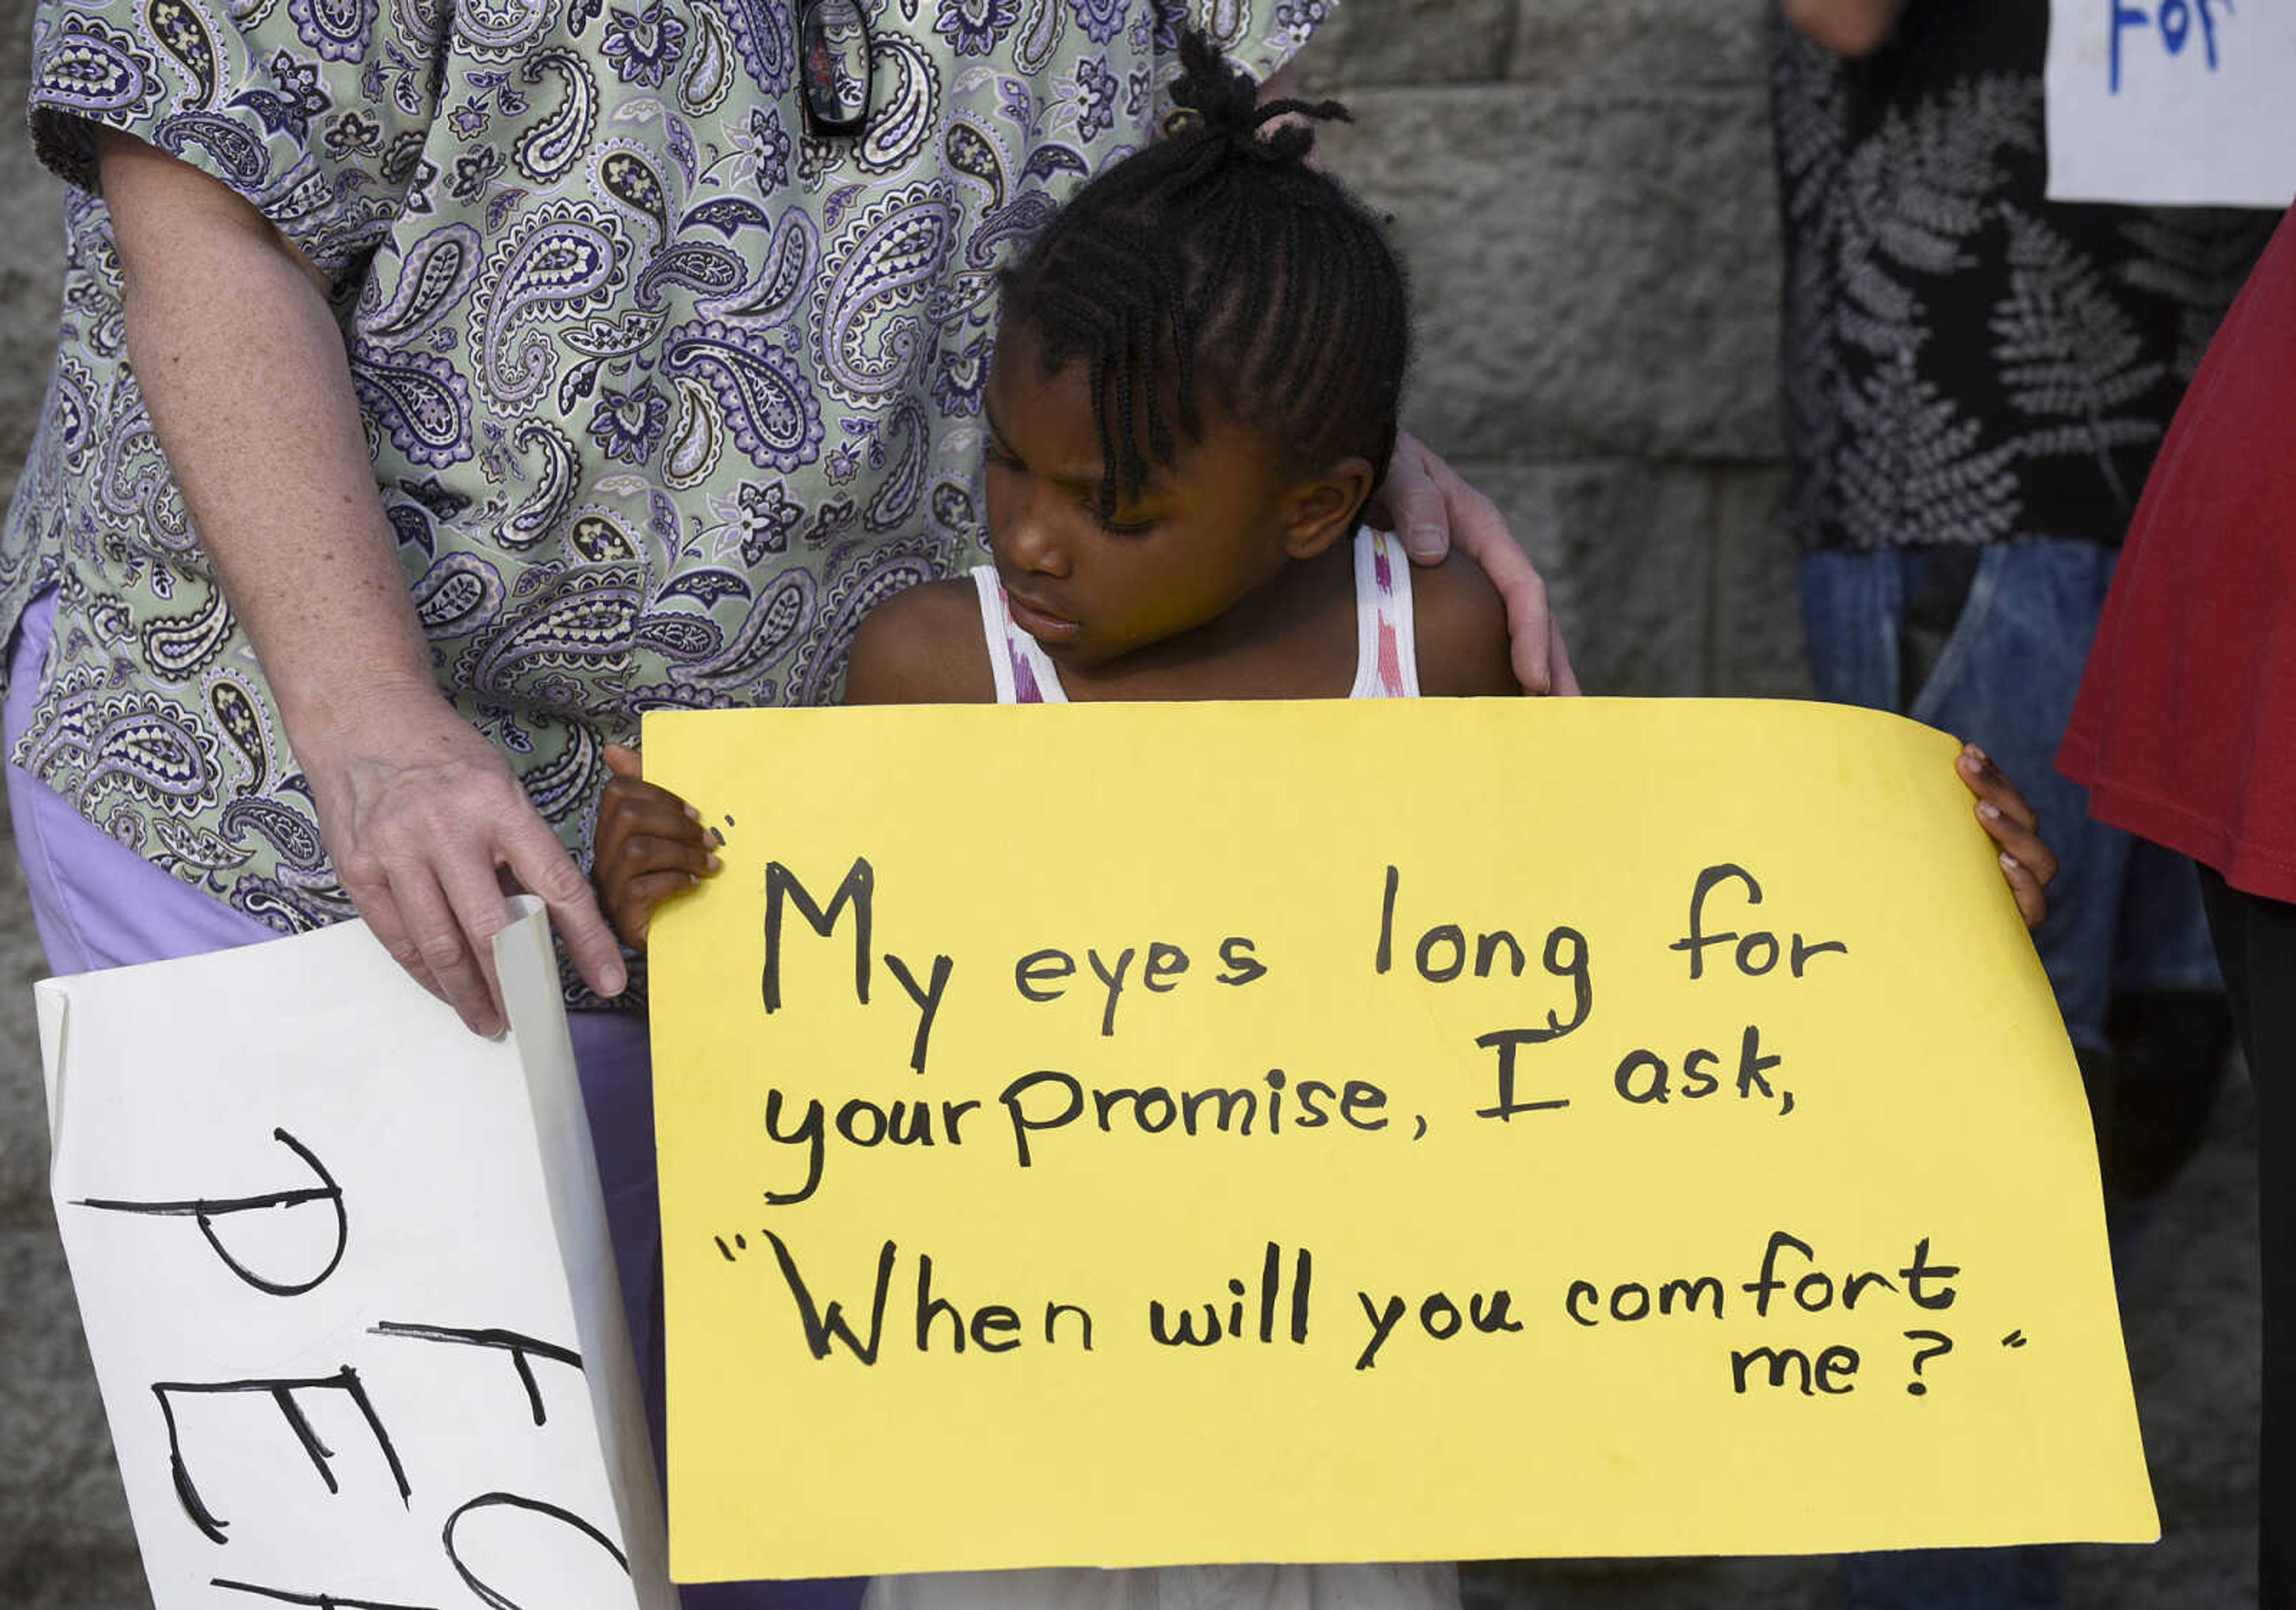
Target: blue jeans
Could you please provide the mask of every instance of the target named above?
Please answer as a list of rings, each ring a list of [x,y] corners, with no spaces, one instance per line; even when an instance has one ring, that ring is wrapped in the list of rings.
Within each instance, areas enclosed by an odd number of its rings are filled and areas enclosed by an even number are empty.
[[[1823,699],[1896,712],[1980,744],[2034,806],[2061,868],[2049,891],[2050,915],[2033,936],[2074,1045],[2104,1051],[2107,1001],[2118,993],[2221,989],[2195,871],[2189,861],[2090,818],[2084,791],[2054,767],[2117,557],[2115,551],[2082,541],[2040,539],[1988,545],[1979,555],[1965,600],[1919,687],[1906,687],[1904,631],[1939,568],[1954,560],[1921,549],[1810,553],[1800,561],[1800,584],[1813,678]],[[2064,1593],[2062,1549],[2035,1547],[1855,1555],[1842,1562],[1847,1610],[2057,1610]]]
[[[2033,936],[2074,1044],[2089,1051],[2106,1049],[2105,1010],[2111,995],[2137,991],[2221,990],[2195,872],[2189,860],[2090,818],[2086,791],[2056,772],[2054,756],[2066,728],[2116,560],[2116,551],[2081,541],[2036,539],[1986,546],[1960,614],[1927,679],[1917,690],[1901,687],[1900,631],[1933,554],[1922,549],[1810,553],[1800,561],[1800,588],[1812,674],[1822,699],[1896,712],[1980,744],[2034,806],[2061,868],[2049,891],[2050,915]]]

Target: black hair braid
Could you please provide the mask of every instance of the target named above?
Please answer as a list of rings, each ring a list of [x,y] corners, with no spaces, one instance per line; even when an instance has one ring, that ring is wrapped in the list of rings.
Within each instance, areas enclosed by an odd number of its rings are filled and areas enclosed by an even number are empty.
[[[1105,471],[1099,499],[1103,516],[1139,492],[1153,462],[1171,463],[1180,435],[1201,439],[1203,395],[1274,443],[1294,471],[1310,474],[1353,456],[1372,463],[1375,485],[1391,454],[1409,345],[1407,297],[1402,271],[1378,221],[1335,180],[1308,165],[1317,122],[1348,119],[1338,102],[1285,100],[1260,105],[1250,76],[1225,61],[1203,35],[1191,30],[1180,44],[1184,72],[1170,92],[1176,107],[1163,138],[1111,168],[1077,192],[1004,277],[1006,325],[1035,334],[1047,373],[1084,360]]]
[[[1135,338],[1138,316],[1136,309],[1125,309],[1119,323],[1119,341],[1115,349],[1115,359],[1119,372],[1126,374],[1139,372],[1136,361],[1137,347]],[[1135,424],[1136,388],[1119,385],[1118,394],[1120,405],[1118,425],[1121,440],[1128,444],[1137,442]]]
[[[1178,426],[1193,439],[1201,436],[1201,419],[1194,393],[1195,380],[1191,323],[1180,286],[1176,282],[1165,287],[1164,312],[1171,339],[1178,399]]]

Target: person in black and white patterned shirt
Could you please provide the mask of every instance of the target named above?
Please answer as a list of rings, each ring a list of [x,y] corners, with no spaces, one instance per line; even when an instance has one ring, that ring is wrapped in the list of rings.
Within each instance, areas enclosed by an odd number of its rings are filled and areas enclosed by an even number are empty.
[[[2025,788],[2062,859],[2049,919],[2035,934],[2096,1107],[2108,1193],[2122,1205],[2162,1189],[2200,1138],[2229,1046],[2229,1025],[2191,863],[2088,817],[2084,794],[2053,766],[2128,522],[2183,390],[2276,221],[2253,212],[2062,204],[2048,201],[2042,75],[2049,22],[2048,0],[1781,0],[1770,39],[1786,271],[1782,370],[1792,472],[1785,514],[1801,545],[1800,593],[1813,678],[1823,698],[1899,712],[1978,743]],[[1846,1572],[1851,1610],[1992,1610],[2061,1603],[2057,1552],[2038,1549],[1861,1557]]]

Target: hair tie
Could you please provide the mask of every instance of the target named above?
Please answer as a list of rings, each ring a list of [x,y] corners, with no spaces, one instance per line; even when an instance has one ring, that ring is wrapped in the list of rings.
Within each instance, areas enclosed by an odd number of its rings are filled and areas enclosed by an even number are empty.
[[[1192,123],[1204,135],[1219,138],[1231,151],[1264,163],[1281,165],[1301,163],[1314,146],[1314,121],[1351,121],[1346,108],[1338,102],[1287,98],[1261,104],[1257,84],[1245,70],[1224,59],[1205,34],[1192,28],[1182,36],[1180,52],[1183,71],[1170,91],[1177,110],[1165,127],[1168,135]],[[1262,134],[1267,125],[1284,118],[1307,119],[1285,124],[1270,134]]]

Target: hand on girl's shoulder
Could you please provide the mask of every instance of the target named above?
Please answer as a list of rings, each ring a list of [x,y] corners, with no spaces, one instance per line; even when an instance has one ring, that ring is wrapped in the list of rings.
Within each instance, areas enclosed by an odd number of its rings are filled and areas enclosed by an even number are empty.
[[[1441,564],[1412,568],[1414,616],[1421,690],[1427,696],[1500,696],[1519,694],[1521,691],[1512,666],[1508,624],[1504,601],[1477,562],[1456,547]]]
[[[849,705],[960,703],[994,703],[996,696],[994,678],[988,655],[976,587],[969,577],[960,577],[911,587],[873,609],[861,624],[851,651],[843,702]]]

